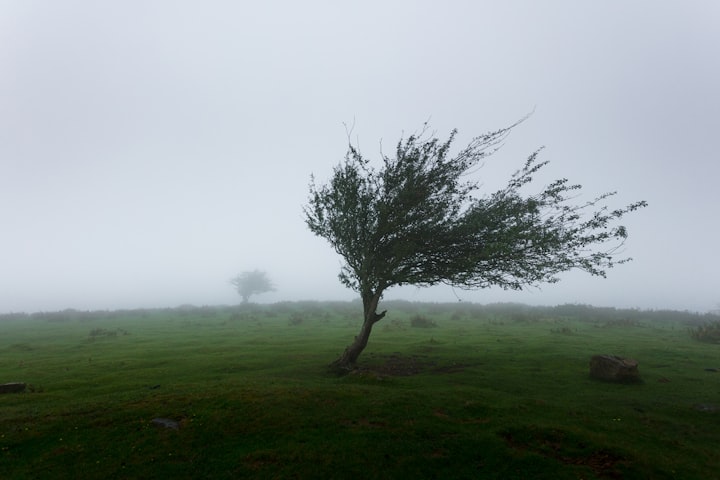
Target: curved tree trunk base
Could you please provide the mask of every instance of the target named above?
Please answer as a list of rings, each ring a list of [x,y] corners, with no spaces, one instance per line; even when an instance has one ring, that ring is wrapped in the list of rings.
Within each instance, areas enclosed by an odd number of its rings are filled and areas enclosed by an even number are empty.
[[[364,320],[359,333],[354,340],[345,350],[342,355],[328,366],[329,371],[338,375],[345,375],[351,372],[357,368],[356,363],[360,355],[367,345],[369,337],[371,333],[373,325],[379,321],[386,315],[387,311],[384,311],[379,314],[376,313],[377,304],[381,295],[381,291],[371,296],[363,297],[364,311]]]
[[[354,364],[346,363],[341,357],[327,365],[327,372],[332,375],[340,376],[344,376],[349,374],[354,371],[358,367]]]
[[[338,375],[346,375],[357,368],[357,360],[360,355],[367,345],[368,339],[372,330],[373,325],[385,316],[386,310],[379,315],[373,311],[370,315],[366,314],[360,333],[356,336],[352,343],[348,346],[340,357],[328,366],[329,371]]]
[[[357,359],[364,348],[367,342],[363,342],[361,338],[359,342],[357,336],[354,342],[346,348],[342,355],[328,365],[329,372],[339,375],[345,375],[351,372],[357,368]]]

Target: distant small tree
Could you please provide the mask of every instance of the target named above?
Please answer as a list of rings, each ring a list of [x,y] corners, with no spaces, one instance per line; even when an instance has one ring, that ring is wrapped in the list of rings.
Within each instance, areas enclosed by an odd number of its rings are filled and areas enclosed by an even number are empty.
[[[583,270],[593,275],[605,276],[605,270],[628,260],[615,258],[627,235],[626,227],[614,224],[626,214],[646,205],[643,200],[612,211],[601,204],[615,193],[607,193],[589,201],[572,204],[581,185],[568,184],[566,179],[555,180],[536,193],[525,192],[533,177],[548,162],[538,162],[539,150],[529,156],[523,168],[511,176],[507,186],[489,195],[474,196],[480,183],[471,176],[487,156],[495,152],[515,125],[477,137],[454,156],[449,153],[456,131],[445,142],[427,135],[425,131],[398,141],[394,158],[384,156],[377,171],[351,142],[344,161],[335,167],[333,176],[327,184],[319,186],[311,180],[309,204],[304,207],[307,225],[312,232],[326,240],[345,261],[339,276],[341,282],[359,293],[363,304],[363,324],[354,341],[332,365],[340,370],[352,369],[368,341],[373,325],[384,317],[387,311],[377,313],[378,304],[387,288],[404,285],[428,286],[442,283],[465,288],[482,288],[497,286],[506,289],[519,289],[544,282],[556,282],[558,274],[573,269]]]
[[[255,294],[259,294],[275,290],[274,286],[269,279],[265,271],[257,270],[243,272],[229,281],[236,289],[242,299],[242,303],[248,303],[250,296]]]

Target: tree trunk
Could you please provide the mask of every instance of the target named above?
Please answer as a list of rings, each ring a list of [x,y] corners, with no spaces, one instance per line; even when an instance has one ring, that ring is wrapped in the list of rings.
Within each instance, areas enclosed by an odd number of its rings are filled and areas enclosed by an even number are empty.
[[[362,326],[359,333],[339,358],[330,364],[330,369],[338,373],[346,373],[354,369],[358,358],[367,345],[370,334],[374,325],[385,316],[386,310],[377,315],[376,310],[382,292],[371,294],[363,295],[364,319]]]

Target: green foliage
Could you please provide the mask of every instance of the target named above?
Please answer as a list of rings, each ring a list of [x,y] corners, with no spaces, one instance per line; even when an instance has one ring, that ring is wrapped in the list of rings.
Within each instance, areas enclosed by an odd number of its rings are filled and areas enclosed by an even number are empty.
[[[263,271],[257,270],[243,272],[231,280],[229,281],[236,289],[238,293],[242,298],[243,303],[248,303],[249,299],[251,295],[259,294],[275,290],[274,286],[267,276],[266,272]]]
[[[566,179],[556,180],[537,193],[524,193],[534,176],[548,162],[538,162],[538,152],[533,153],[522,168],[512,176],[506,187],[487,196],[475,197],[480,181],[469,180],[473,170],[495,151],[514,126],[474,138],[469,145],[453,156],[449,153],[456,131],[444,143],[435,137],[425,137],[426,129],[399,142],[393,159],[384,155],[382,167],[377,171],[355,146],[350,145],[344,162],[337,166],[330,181],[321,187],[311,182],[309,204],[305,207],[306,223],[312,232],[326,239],[345,260],[340,276],[341,282],[363,294],[381,292],[392,286],[410,284],[423,286],[444,283],[469,288],[496,286],[513,289],[557,280],[557,274],[575,268],[604,277],[606,269],[629,260],[613,258],[627,236],[626,227],[615,224],[626,214],[645,206],[643,200],[613,211],[601,204],[615,193],[607,193],[585,203],[571,204],[581,186],[569,184]]]

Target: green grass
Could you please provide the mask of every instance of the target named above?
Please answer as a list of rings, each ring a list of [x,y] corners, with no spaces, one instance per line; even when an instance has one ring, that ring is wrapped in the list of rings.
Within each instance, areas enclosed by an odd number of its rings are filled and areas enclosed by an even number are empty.
[[[0,478],[26,479],[191,478],[406,478],[591,479],[718,478],[720,466],[720,371],[720,345],[695,341],[688,332],[707,318],[680,312],[643,312],[570,306],[532,309],[516,305],[446,305],[388,302],[389,315],[377,326],[361,359],[361,372],[341,378],[327,374],[325,368],[357,334],[360,306],[356,303],[285,303],[265,306],[110,312],[73,312],[0,318],[0,383],[18,381],[30,384],[26,393],[0,395]],[[589,358],[599,352],[637,358],[643,382],[633,386],[592,381],[588,376]],[[180,421],[179,430],[155,427],[150,421],[158,416]],[[419,315],[436,324],[433,328],[411,328],[411,320]]]

